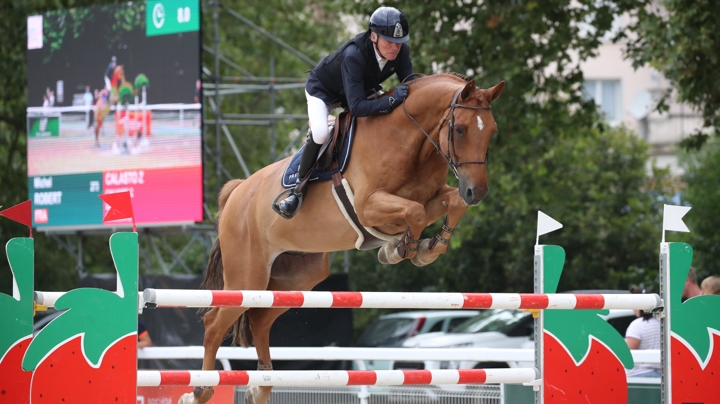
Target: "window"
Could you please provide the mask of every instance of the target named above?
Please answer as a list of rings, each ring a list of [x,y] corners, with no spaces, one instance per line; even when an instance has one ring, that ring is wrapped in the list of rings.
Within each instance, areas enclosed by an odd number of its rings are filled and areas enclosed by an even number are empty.
[[[448,327],[448,331],[452,331],[453,330],[458,326],[468,320],[468,317],[459,317],[451,319]]]
[[[441,320],[436,322],[428,332],[441,332],[442,330],[444,321],[441,318]]]
[[[372,323],[360,337],[357,342],[357,346],[362,347],[391,346],[400,342],[407,338],[416,327],[418,320],[413,318],[387,318],[385,319],[379,319]]]
[[[529,316],[528,314],[519,310],[503,310],[498,309],[494,310],[487,310],[475,317],[469,320],[451,331],[453,333],[468,333],[491,332],[500,332],[505,333],[514,325],[525,317]]]
[[[622,118],[622,108],[621,85],[620,80],[586,80],[584,84],[584,94],[587,100],[594,100],[604,115],[607,121],[613,124],[619,124]]]

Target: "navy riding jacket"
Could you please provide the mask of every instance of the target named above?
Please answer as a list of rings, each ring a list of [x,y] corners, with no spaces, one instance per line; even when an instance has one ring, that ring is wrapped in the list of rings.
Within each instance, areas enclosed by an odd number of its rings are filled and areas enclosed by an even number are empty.
[[[350,110],[353,115],[358,117],[385,114],[392,111],[387,97],[371,100],[366,98],[382,88],[380,84],[394,74],[402,81],[413,73],[408,43],[403,44],[395,60],[387,62],[382,71],[379,68],[372,41],[370,39],[370,31],[366,31],[347,42],[332,54],[322,59],[310,73],[306,85],[306,90],[310,95],[322,99],[327,105],[340,104]]]

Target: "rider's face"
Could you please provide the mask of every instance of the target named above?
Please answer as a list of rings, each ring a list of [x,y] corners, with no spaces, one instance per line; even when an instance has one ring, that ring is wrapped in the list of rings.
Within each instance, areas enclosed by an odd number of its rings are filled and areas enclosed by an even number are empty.
[[[373,34],[376,38],[376,43],[380,54],[388,60],[395,60],[401,48],[402,44],[398,43],[394,43],[387,40],[377,35]]]

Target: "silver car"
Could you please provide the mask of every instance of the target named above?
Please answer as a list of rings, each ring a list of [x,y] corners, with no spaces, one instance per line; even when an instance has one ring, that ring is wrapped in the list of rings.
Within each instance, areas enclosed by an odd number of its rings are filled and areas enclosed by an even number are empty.
[[[518,310],[491,309],[484,311],[477,316],[467,321],[448,333],[419,335],[408,339],[403,343],[403,347],[440,348],[533,348],[534,321],[530,313]],[[456,369],[526,367],[533,363],[503,362],[480,362],[469,359],[465,361],[445,361],[397,362],[393,363],[392,369]],[[627,327],[636,317],[632,310],[610,310],[609,314],[602,317],[617,329],[620,334],[624,335]]]

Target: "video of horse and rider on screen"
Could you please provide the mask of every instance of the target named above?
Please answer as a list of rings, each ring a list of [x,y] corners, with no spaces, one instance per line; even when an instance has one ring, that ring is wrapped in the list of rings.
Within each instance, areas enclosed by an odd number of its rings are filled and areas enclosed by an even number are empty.
[[[202,181],[201,133],[202,129],[200,65],[200,18],[199,1],[168,0],[127,3],[53,11],[28,17],[27,75],[28,79],[27,106],[29,195],[35,204],[34,219],[37,226],[102,226],[103,206],[97,195],[131,190],[137,206],[146,207],[138,221],[167,223],[201,221]],[[183,196],[161,208],[153,199],[158,191],[152,184],[163,184],[164,191]],[[173,176],[182,176],[184,180],[169,184],[164,180]]]

